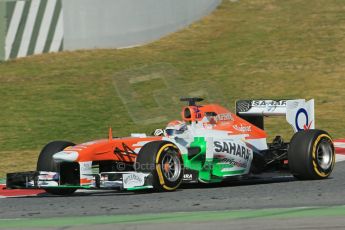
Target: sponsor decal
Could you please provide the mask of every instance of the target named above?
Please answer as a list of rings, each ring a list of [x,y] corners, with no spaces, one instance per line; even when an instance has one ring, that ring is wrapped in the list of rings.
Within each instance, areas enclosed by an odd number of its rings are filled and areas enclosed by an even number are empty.
[[[295,121],[295,125],[298,131],[305,130],[306,130],[310,129],[312,122],[312,121],[309,122],[308,112],[303,108],[302,108],[298,110],[296,114]],[[303,124],[303,128],[301,128],[300,124],[299,119],[301,116],[305,116],[305,124]]]
[[[239,125],[234,125],[233,128],[238,131],[243,132],[251,132],[251,126],[244,126],[241,124]]]
[[[143,186],[144,184],[144,177],[138,174],[123,174],[123,184],[124,188],[132,188],[138,186]]]
[[[243,168],[247,168],[247,163],[245,162],[240,162],[236,161],[233,159],[227,158],[225,158],[221,160],[220,163],[225,163],[238,167]]]
[[[186,183],[197,183],[198,181],[198,171],[194,170],[192,170],[187,168],[184,170],[183,181]]]
[[[53,180],[58,181],[60,177],[59,173],[55,172],[50,172],[40,171],[39,175],[38,176],[38,180],[42,181]]]
[[[218,153],[223,152],[236,156],[238,156],[246,160],[248,160],[251,152],[252,151],[248,148],[233,142],[226,142],[214,141],[214,151]]]
[[[251,106],[256,107],[265,107],[269,106],[280,107],[285,107],[286,105],[286,100],[281,100],[277,101],[271,100],[254,100],[251,102]]]
[[[202,117],[201,112],[202,111],[200,111],[198,106],[197,106],[193,108],[195,113],[196,119],[200,119]]]
[[[55,186],[59,186],[59,183],[56,181],[40,181],[36,184],[38,185],[35,185],[35,182],[28,182],[27,185],[29,187],[36,187],[34,186],[42,187]]]
[[[91,176],[92,172],[92,161],[87,161],[89,162],[81,162],[79,163],[80,167],[80,185],[90,185],[94,179],[94,178],[95,177]]]
[[[85,171],[89,171],[92,167],[92,161],[88,161],[90,162],[80,162],[80,169],[82,172]]]
[[[121,149],[118,147],[115,148],[113,154],[119,159],[124,162],[133,162],[137,154],[134,150],[127,145],[125,144],[127,143],[122,142],[122,149]],[[138,153],[140,149],[141,148],[139,148]]]
[[[234,120],[232,114],[230,113],[223,113],[225,114],[221,114],[215,115],[216,114],[208,115],[206,113],[207,119],[209,123],[204,123],[204,128],[211,129],[213,128],[213,124],[214,126],[218,121],[222,121],[222,125],[229,124],[231,120],[232,121]]]
[[[225,113],[223,114],[218,114],[215,118],[216,121],[226,121],[233,120],[233,118],[231,114],[232,113]]]
[[[183,176],[183,180],[193,180],[193,175],[188,173],[189,174],[184,174]]]
[[[269,111],[273,112],[276,108],[281,107],[286,107],[286,100],[280,100],[276,101],[272,100],[254,100],[251,102],[251,106],[254,107],[261,107],[265,108]]]

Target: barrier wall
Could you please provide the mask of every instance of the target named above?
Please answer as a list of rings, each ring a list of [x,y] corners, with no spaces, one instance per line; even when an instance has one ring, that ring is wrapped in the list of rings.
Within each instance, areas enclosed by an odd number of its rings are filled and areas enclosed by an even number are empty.
[[[6,3],[0,1],[0,60],[5,60],[5,51],[4,49],[6,29],[6,13],[5,9],[6,7]]]
[[[23,57],[34,54],[38,54],[46,52],[50,52],[61,51],[63,46],[63,19],[62,4],[61,0],[20,0],[16,1],[7,1],[3,2],[5,13],[5,33],[3,37],[4,43],[3,54],[4,60],[12,58]]]
[[[101,0],[63,0],[64,20],[65,35],[64,40],[64,48],[70,50],[86,48],[112,48],[132,46],[149,42],[157,39],[167,34],[180,29],[214,10],[221,0]]]
[[[101,0],[0,0],[0,60],[4,60],[36,54],[66,50],[102,48],[118,48],[138,45],[147,43],[180,29],[214,10],[222,0]]]

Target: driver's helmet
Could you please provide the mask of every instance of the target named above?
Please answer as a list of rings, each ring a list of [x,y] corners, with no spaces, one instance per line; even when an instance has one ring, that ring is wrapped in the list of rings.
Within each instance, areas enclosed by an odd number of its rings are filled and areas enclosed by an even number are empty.
[[[169,136],[174,136],[182,133],[187,130],[187,124],[185,122],[177,120],[176,120],[169,122],[165,130],[166,135]]]

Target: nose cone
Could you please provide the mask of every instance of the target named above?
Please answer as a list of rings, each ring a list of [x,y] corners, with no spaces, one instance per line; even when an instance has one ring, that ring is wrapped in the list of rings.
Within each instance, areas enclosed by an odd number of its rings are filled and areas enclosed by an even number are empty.
[[[56,153],[53,155],[53,159],[57,162],[75,162],[77,159],[79,155],[78,152],[74,151],[63,151]]]

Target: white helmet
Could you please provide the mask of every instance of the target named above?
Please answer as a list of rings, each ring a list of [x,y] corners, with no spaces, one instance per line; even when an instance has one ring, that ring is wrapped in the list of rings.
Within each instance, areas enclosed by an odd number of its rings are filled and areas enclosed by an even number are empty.
[[[165,132],[166,136],[175,136],[182,133],[187,130],[187,124],[185,122],[176,120],[171,122],[166,126]]]

